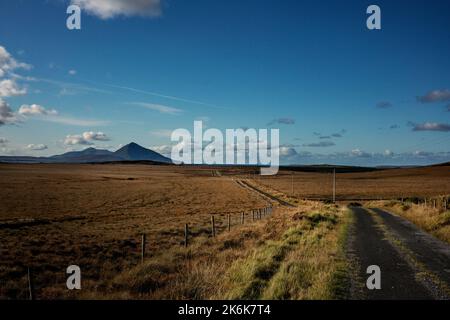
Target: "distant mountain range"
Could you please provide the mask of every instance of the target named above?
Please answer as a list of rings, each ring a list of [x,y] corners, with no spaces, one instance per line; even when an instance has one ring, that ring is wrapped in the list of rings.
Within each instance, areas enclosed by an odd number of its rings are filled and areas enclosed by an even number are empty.
[[[19,163],[90,163],[113,162],[136,161],[149,161],[159,163],[165,163],[170,164],[172,163],[171,159],[164,156],[152,150],[143,147],[133,142],[128,144],[113,152],[106,150],[92,148],[88,148],[81,151],[74,151],[48,157],[13,156],[0,156],[0,162]]]

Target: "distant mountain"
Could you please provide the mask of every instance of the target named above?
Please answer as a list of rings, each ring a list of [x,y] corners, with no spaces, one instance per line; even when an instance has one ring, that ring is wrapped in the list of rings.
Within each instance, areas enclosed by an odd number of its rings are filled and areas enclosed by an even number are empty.
[[[155,161],[159,162],[172,163],[171,159],[167,158],[156,152],[152,150],[143,147],[133,142],[124,146],[115,152],[114,151],[114,155],[126,160],[136,161],[145,160]]]
[[[91,147],[80,151],[73,151],[58,155],[47,157],[12,156],[0,156],[0,162],[21,163],[89,163],[116,162],[139,161],[148,161],[158,163],[172,163],[171,159],[167,158],[152,150],[143,147],[135,143],[131,143],[114,152],[112,152],[107,150],[97,149]]]
[[[106,156],[111,155],[114,153],[113,152],[106,150],[100,149],[96,149],[91,147],[80,151],[73,151],[65,153],[64,154],[51,156],[50,158],[56,159],[63,158],[76,158],[82,156]]]
[[[104,162],[117,161],[124,160],[119,157],[115,156],[113,152],[107,150],[97,149],[91,147],[81,151],[74,151],[65,153],[60,155],[55,155],[48,158],[52,162],[62,162],[75,163],[98,162]]]

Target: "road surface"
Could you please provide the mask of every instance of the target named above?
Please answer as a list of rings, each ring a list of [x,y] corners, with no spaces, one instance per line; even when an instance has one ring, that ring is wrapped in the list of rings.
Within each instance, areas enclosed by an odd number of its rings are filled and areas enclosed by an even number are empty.
[[[350,273],[351,283],[350,299],[381,299],[385,300],[400,299],[450,299],[450,246],[419,230],[416,226],[402,218],[385,211],[376,208],[370,209],[359,207],[351,207],[354,217],[354,223],[351,227],[347,252],[351,267]],[[369,265],[376,265],[380,267],[381,273],[381,289],[375,289],[369,290],[365,284],[370,274],[366,272]]]

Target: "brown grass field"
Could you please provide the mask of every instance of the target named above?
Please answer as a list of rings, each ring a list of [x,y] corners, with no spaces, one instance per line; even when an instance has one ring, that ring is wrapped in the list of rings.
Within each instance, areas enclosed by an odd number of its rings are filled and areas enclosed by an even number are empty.
[[[338,297],[340,273],[343,266],[340,240],[345,232],[347,220],[344,207],[319,202],[298,200],[304,198],[329,198],[331,190],[331,174],[294,172],[295,208],[284,208],[237,184],[233,179],[248,179],[250,170],[231,168],[218,169],[195,167],[132,165],[50,165],[0,164],[0,299],[27,299],[27,268],[31,267],[38,299],[68,298],[107,298],[188,299],[233,298],[322,299]],[[450,168],[445,166],[414,169],[400,169],[337,175],[337,199],[391,198],[450,194]],[[250,178],[249,182],[272,194],[289,199],[292,177],[290,172],[282,171],[275,177]],[[72,264],[80,265],[82,271],[83,291],[67,291],[65,268]],[[249,211],[275,204],[274,214],[252,223]],[[140,264],[140,236],[143,232],[148,236],[147,255],[144,264]],[[184,226],[188,222],[192,238],[188,249],[183,247]],[[215,215],[219,235],[215,238],[210,237],[210,216]],[[226,218],[229,213],[232,218],[232,231],[226,233]],[[246,212],[245,225],[239,225],[240,212]]]
[[[336,173],[336,200],[356,200],[385,199],[415,197],[427,197],[450,194],[450,165],[445,166],[441,166],[417,168],[391,169],[369,172],[347,173]],[[293,196],[297,198],[320,199],[332,199],[333,177],[331,170],[327,173],[316,173],[285,171],[281,171],[278,175],[254,178],[260,183],[285,194],[292,195],[292,182],[293,180],[294,190]]]
[[[192,234],[210,234],[210,214],[217,215],[217,224],[223,229],[226,214],[233,214],[233,219],[237,221],[239,212],[263,207],[267,205],[261,198],[241,188],[231,180],[211,177],[211,170],[184,169],[173,166],[93,165],[0,165],[1,204],[0,213],[1,264],[0,269],[0,297],[23,298],[26,267],[30,266],[37,273],[36,286],[38,290],[46,284],[62,282],[66,275],[60,271],[72,263],[82,265],[86,279],[108,278],[120,270],[135,265],[139,259],[140,249],[140,233],[148,234],[149,252],[161,251],[182,243],[184,239],[184,223],[190,223]],[[52,293],[43,288],[40,295],[52,297]]]

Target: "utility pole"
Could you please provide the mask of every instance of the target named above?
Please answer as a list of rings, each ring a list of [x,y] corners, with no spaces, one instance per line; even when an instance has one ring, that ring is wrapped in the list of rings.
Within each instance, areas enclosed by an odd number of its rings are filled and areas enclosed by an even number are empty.
[[[294,174],[292,171],[291,176],[291,196],[294,197]]]
[[[335,203],[336,189],[336,170],[334,167],[333,172],[333,203]]]

